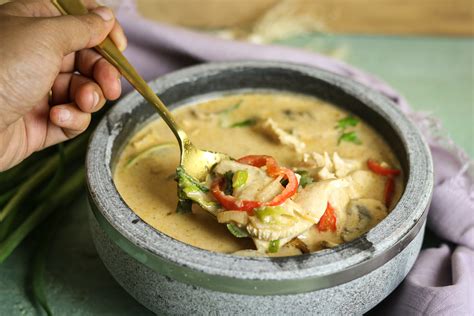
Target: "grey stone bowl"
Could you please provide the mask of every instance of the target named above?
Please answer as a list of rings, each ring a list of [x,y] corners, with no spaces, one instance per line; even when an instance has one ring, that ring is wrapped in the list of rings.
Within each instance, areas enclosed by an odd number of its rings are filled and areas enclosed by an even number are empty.
[[[372,308],[396,288],[411,268],[421,247],[427,211],[431,197],[433,185],[432,161],[428,149],[417,130],[392,102],[375,92],[348,79],[311,67],[287,63],[246,61],[200,65],[175,72],[151,82],[151,86],[172,109],[189,102],[241,91],[271,90],[296,92],[318,97],[351,111],[373,126],[391,145],[401,162],[406,176],[406,187],[401,199],[389,216],[366,234],[353,241],[334,248],[295,257],[275,258],[250,258],[210,252],[182,243],[156,230],[141,220],[121,198],[114,185],[112,174],[118,155],[130,137],[146,123],[157,117],[154,109],[135,92],[129,94],[110,110],[97,127],[90,142],[87,158],[87,179],[92,212],[90,218],[91,228],[98,252],[109,271],[122,286],[143,305],[156,313],[177,314],[237,314],[252,315],[271,314],[360,314]]]

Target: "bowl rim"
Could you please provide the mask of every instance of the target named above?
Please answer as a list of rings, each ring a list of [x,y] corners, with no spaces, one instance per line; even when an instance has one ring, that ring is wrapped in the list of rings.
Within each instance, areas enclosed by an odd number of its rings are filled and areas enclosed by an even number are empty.
[[[396,206],[386,218],[366,234],[353,241],[334,248],[300,256],[275,258],[242,257],[203,250],[176,240],[158,231],[142,221],[131,223],[138,217],[123,201],[115,187],[109,166],[112,160],[112,144],[120,132],[121,120],[143,103],[142,97],[135,91],[122,98],[105,116],[98,125],[90,140],[86,161],[87,182],[92,209],[100,225],[117,245],[134,258],[158,272],[183,282],[206,287],[215,290],[236,293],[264,295],[300,293],[329,287],[346,282],[368,273],[394,257],[416,236],[425,220],[433,189],[433,165],[428,147],[415,127],[390,100],[375,91],[347,78],[313,67],[285,62],[265,61],[236,61],[202,64],[173,72],[150,82],[152,90],[162,93],[178,84],[190,84],[200,78],[238,69],[242,71],[254,70],[263,71],[273,68],[289,72],[295,72],[326,82],[359,100],[386,120],[401,139],[407,155],[408,168],[405,190]]]

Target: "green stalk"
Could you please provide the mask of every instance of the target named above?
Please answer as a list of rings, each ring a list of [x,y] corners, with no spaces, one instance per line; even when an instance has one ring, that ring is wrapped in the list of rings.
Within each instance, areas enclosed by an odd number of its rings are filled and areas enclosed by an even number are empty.
[[[11,222],[18,211],[22,201],[40,184],[49,176],[51,175],[58,166],[60,159],[60,154],[55,154],[55,155],[47,159],[39,170],[19,186],[17,191],[7,204],[0,212],[0,224],[9,215],[10,220]],[[89,133],[86,132],[68,145],[65,150],[66,160],[72,159],[77,156],[85,150],[85,145],[88,139]]]
[[[49,306],[44,289],[44,282],[45,266],[50,246],[59,226],[60,221],[63,218],[64,212],[55,212],[52,216],[53,218],[49,219],[42,224],[38,233],[40,239],[34,253],[32,262],[31,273],[32,292],[35,300],[44,310],[48,316],[52,315],[52,312]]]
[[[48,149],[36,153],[26,159],[18,165],[6,171],[0,172],[0,192],[3,192],[12,188],[16,186],[22,182],[26,178],[37,170],[41,166],[43,161],[49,156],[51,155],[52,149]]]
[[[0,222],[0,242],[16,227],[25,219],[27,215],[27,211],[30,211],[33,206],[45,199],[51,194],[53,194],[59,185],[62,179],[65,167],[65,158],[64,147],[62,144],[58,144],[57,146],[59,154],[59,166],[56,170],[52,178],[43,190],[42,190],[36,195],[34,199],[31,198],[23,200],[17,209],[17,211],[7,216],[3,222]],[[19,212],[20,206],[23,211]],[[14,191],[12,196],[14,195],[16,191]],[[4,205],[0,203],[0,207]]]
[[[20,226],[3,241],[0,244],[0,263],[2,263],[13,251],[29,233],[41,223],[58,207],[64,205],[75,198],[84,185],[84,166],[75,171],[73,175],[61,186],[60,186],[55,194],[50,196],[49,198],[33,210],[33,211]]]
[[[13,188],[8,191],[4,193],[0,194],[0,207],[1,207],[7,203],[15,193],[16,192],[16,188]]]
[[[64,148],[63,144],[58,144],[59,161],[59,165],[53,177],[49,182],[45,189],[40,192],[35,198],[35,201],[42,201],[42,200],[47,198],[50,194],[54,194],[54,190],[55,191],[57,186],[59,185],[64,173],[66,161]]]

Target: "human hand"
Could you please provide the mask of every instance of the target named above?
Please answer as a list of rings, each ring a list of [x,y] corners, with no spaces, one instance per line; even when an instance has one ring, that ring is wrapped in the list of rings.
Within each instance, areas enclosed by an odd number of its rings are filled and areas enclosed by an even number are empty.
[[[0,172],[17,164],[34,152],[74,137],[87,129],[91,119],[91,114],[102,108],[106,100],[115,100],[121,95],[120,73],[91,47],[98,45],[108,34],[122,51],[126,46],[126,39],[120,25],[115,21],[112,10],[104,7],[98,7],[93,0],[83,1],[91,13],[80,16],[60,16],[60,13],[49,0],[21,0],[0,5]]]

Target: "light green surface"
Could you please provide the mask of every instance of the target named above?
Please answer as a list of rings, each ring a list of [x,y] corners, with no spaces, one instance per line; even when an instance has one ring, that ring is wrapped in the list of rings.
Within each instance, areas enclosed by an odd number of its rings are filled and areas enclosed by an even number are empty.
[[[431,112],[440,118],[453,138],[474,157],[473,138],[473,98],[474,84],[473,71],[474,39],[410,38],[300,36],[286,41],[284,44],[322,51],[344,48],[347,52],[345,60],[354,65],[374,74],[388,82],[405,96],[415,109]],[[57,234],[49,256],[46,276],[47,294],[54,313],[58,315],[150,315],[148,311],[142,307],[120,288],[107,271],[96,254],[87,225],[87,205],[84,193],[75,203]],[[0,268],[0,315],[34,315],[39,312],[29,302],[29,292],[27,288],[27,270],[30,258],[29,253],[34,244],[34,240],[28,239]]]

